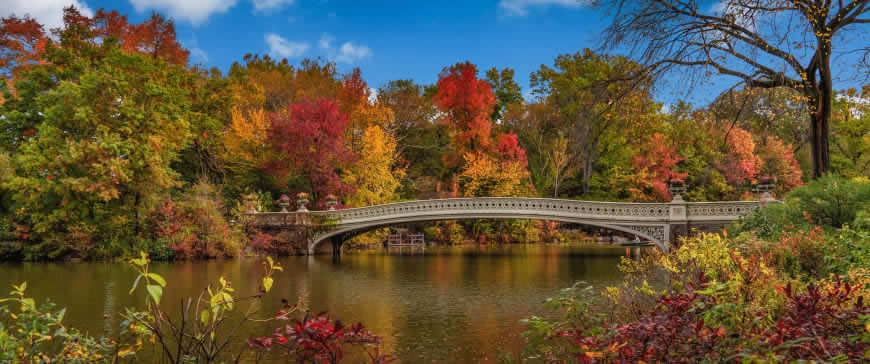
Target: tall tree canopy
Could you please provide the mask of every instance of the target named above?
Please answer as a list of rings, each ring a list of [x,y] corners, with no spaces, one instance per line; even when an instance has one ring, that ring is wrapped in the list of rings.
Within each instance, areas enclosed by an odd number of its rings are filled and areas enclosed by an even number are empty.
[[[268,131],[268,141],[274,152],[264,164],[265,169],[286,185],[294,178],[301,178],[309,191],[313,194],[314,201],[324,198],[328,194],[344,195],[352,192],[353,187],[343,182],[341,174],[343,169],[348,167],[354,157],[345,143],[345,130],[347,123],[347,115],[339,111],[338,105],[333,101],[325,99],[314,101],[291,104],[287,109],[270,114],[271,125]]]
[[[476,66],[466,61],[444,69],[439,76],[436,93],[433,98],[434,103],[439,107],[444,114],[444,119],[453,137],[455,150],[453,158],[458,158],[468,151],[473,152],[484,150],[490,146],[492,126],[490,117],[496,101],[490,85],[484,80],[478,78]]]
[[[90,246],[92,240],[136,236],[141,228],[148,203],[177,185],[177,173],[170,168],[170,163],[177,159],[178,152],[190,143],[194,120],[200,119],[193,107],[191,90],[197,82],[198,75],[160,59],[124,51],[111,41],[96,45],[67,36],[67,32],[80,33],[87,30],[71,24],[62,34],[60,46],[48,45],[42,56],[47,62],[23,73],[15,85],[18,96],[7,95],[1,109],[6,122],[29,128],[16,141],[14,159],[17,173],[3,186],[14,193],[22,219],[29,222],[34,231],[57,243],[53,248]]]
[[[855,51],[867,54],[866,39],[861,38],[870,25],[870,0],[837,1],[823,0],[724,0],[711,7],[708,3],[676,0],[597,0],[598,5],[613,10],[613,23],[605,30],[604,41],[607,47],[626,49],[653,72],[661,74],[676,66],[692,66],[700,70],[738,78],[740,83],[750,87],[765,88],[786,87],[799,91],[810,117],[810,142],[814,177],[819,177],[830,169],[829,138],[830,121],[834,96],[833,82],[835,77],[855,70],[844,66],[840,69],[832,60],[851,60],[858,63],[849,53]]]
[[[583,193],[589,193],[591,180],[602,157],[613,152],[611,148],[619,143],[613,143],[621,138],[637,139],[649,130],[645,130],[656,104],[651,99],[649,80],[642,78],[633,79],[629,82],[616,81],[632,78],[641,66],[623,57],[600,55],[586,48],[583,52],[561,55],[556,58],[553,68],[544,65],[531,76],[531,84],[536,94],[546,99],[546,103],[553,106],[558,114],[559,128],[565,131],[571,142],[570,156],[582,168]]]

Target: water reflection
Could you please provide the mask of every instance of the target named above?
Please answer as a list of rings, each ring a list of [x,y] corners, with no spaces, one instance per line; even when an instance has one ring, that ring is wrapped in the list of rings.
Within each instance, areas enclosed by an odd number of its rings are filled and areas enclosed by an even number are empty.
[[[279,259],[285,270],[277,277],[272,292],[262,308],[264,316],[280,308],[282,297],[294,303],[299,298],[314,311],[326,311],[347,321],[362,321],[371,330],[384,337],[385,349],[396,354],[404,362],[427,362],[496,361],[504,350],[518,352],[522,347],[520,319],[542,311],[541,301],[578,280],[603,285],[621,279],[616,265],[624,248],[541,245],[427,248],[425,253],[395,255],[382,252],[361,252],[346,254],[338,261],[329,256],[291,257]],[[28,293],[40,300],[50,297],[60,306],[67,307],[67,323],[95,334],[117,335],[120,319],[117,314],[125,307],[141,303],[144,299],[141,292],[131,296],[127,293],[136,274],[123,264],[101,263],[22,263],[18,264],[0,264],[0,285],[7,287],[13,283],[28,281]],[[155,263],[151,270],[166,277],[170,285],[163,298],[164,305],[177,306],[183,297],[197,294],[209,283],[222,276],[230,280],[241,294],[256,290],[263,267],[260,259],[244,259],[201,262]],[[268,327],[251,327],[243,336],[268,334]]]

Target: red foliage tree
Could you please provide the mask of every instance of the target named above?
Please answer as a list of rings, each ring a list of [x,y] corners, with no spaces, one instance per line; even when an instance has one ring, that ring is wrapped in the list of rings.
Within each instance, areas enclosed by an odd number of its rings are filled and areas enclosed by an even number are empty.
[[[121,15],[116,10],[106,11],[100,8],[93,18],[94,34],[100,36],[116,36],[121,42],[123,49],[130,52],[137,52],[150,55],[155,58],[160,57],[171,63],[183,65],[187,63],[190,52],[182,47],[177,38],[173,22],[162,15],[154,12],[149,19],[140,24],[129,24],[126,15]]]
[[[339,90],[338,97],[339,108],[343,112],[349,115],[361,104],[368,101],[371,94],[366,82],[362,78],[361,70],[358,68],[354,68],[351,72],[343,76],[342,88]]]
[[[30,65],[37,63],[41,58],[40,53],[44,48],[47,41],[46,35],[42,25],[34,19],[28,16],[22,17],[11,16],[0,19],[0,79],[9,80],[15,75],[23,71]]]
[[[343,138],[347,121],[347,115],[339,111],[336,103],[327,99],[311,102],[303,102],[290,105],[286,110],[270,114],[271,125],[267,133],[267,139],[275,155],[264,163],[264,169],[284,183],[291,177],[300,176],[309,184],[315,202],[330,193],[338,195],[352,193],[352,187],[342,182],[338,171],[349,164],[353,159],[353,155],[347,148]]]
[[[527,167],[528,163],[526,152],[519,143],[517,135],[512,132],[497,135],[498,143],[498,154],[503,160],[519,162],[523,167]]]
[[[758,145],[756,149],[759,156],[763,162],[762,174],[769,176],[775,176],[777,179],[777,189],[783,192],[788,191],[802,184],[801,178],[802,174],[802,170],[799,163],[794,156],[793,148],[776,137],[768,137],[765,143]]]
[[[173,64],[185,65],[188,61],[189,51],[183,48],[177,40],[174,23],[158,13],[153,13],[149,19],[140,24],[129,24],[127,16],[114,11],[98,10],[93,18],[83,15],[75,8],[71,6],[64,9],[64,27],[49,30],[61,39],[61,35],[68,37],[74,37],[78,40],[96,43],[110,36],[116,37],[125,51],[143,53],[162,58]],[[9,16],[0,19],[0,77],[8,80],[27,69],[28,65],[43,62],[41,53],[52,40],[48,38],[44,26],[34,19],[28,16],[23,17]],[[76,28],[72,33],[64,30]]]
[[[724,173],[729,183],[738,184],[752,182],[761,170],[763,162],[755,153],[755,142],[753,141],[752,134],[742,128],[734,127],[726,136],[726,140],[727,150],[724,159]]]
[[[640,152],[632,158],[633,168],[640,174],[642,180],[646,181],[642,189],[651,191],[653,199],[664,200],[670,200],[672,197],[668,190],[668,183],[672,180],[677,179],[681,180],[687,178],[687,173],[681,173],[674,170],[675,165],[686,158],[676,153],[676,150],[662,133],[654,133],[640,146]]]
[[[489,147],[491,142],[491,125],[490,116],[496,101],[490,86],[486,80],[478,79],[476,66],[466,61],[444,69],[439,76],[437,84],[438,90],[433,99],[433,103],[439,107],[444,114],[444,119],[453,135],[455,150],[453,156],[458,161],[464,153],[482,151]]]

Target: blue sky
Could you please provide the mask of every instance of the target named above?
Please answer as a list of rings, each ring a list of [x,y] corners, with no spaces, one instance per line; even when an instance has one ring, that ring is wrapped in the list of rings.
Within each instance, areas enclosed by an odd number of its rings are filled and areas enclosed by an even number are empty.
[[[132,21],[140,22],[155,10],[176,20],[178,39],[192,52],[190,61],[226,71],[234,61],[239,61],[247,53],[269,54],[276,58],[288,58],[293,64],[307,57],[321,57],[336,62],[343,72],[359,66],[370,87],[378,87],[390,80],[411,78],[420,83],[434,83],[441,68],[467,59],[483,70],[493,67],[515,69],[517,81],[528,95],[529,74],[539,69],[541,64],[550,64],[557,55],[599,46],[598,37],[606,22],[600,14],[586,7],[578,0],[510,0],[464,1],[460,0],[414,1],[383,0],[377,2],[345,0],[1,0],[4,4],[0,16],[30,14],[50,27],[61,25],[61,8],[71,3],[88,13],[100,8],[114,9],[129,15]],[[689,100],[697,104],[707,102],[736,79],[719,78],[708,86],[696,88]],[[686,90],[676,81],[659,89],[656,99],[670,103],[678,96],[673,93]]]
[[[192,53],[191,60],[226,71],[234,61],[239,61],[247,53],[270,54],[274,57],[286,57],[293,63],[305,57],[323,57],[336,62],[343,71],[359,66],[371,87],[378,87],[392,79],[411,78],[420,83],[433,83],[443,67],[466,60],[476,63],[480,69],[511,67],[515,69],[517,82],[528,92],[528,76],[544,63],[551,64],[556,55],[597,46],[598,31],[602,25],[599,16],[573,0],[507,0],[473,1],[451,0],[431,1],[271,0],[5,0],[13,3],[4,15],[29,13],[46,24],[60,24],[60,7],[72,3],[92,11],[101,8],[116,9],[138,22],[155,10],[175,19],[179,39]]]

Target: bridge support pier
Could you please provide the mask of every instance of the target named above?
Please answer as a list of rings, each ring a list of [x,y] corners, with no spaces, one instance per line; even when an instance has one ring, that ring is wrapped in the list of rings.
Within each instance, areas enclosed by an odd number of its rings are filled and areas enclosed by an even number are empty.
[[[341,255],[341,248],[343,244],[344,240],[342,236],[341,235],[337,235],[330,238],[330,242],[332,246],[332,253],[333,257],[340,257]]]

